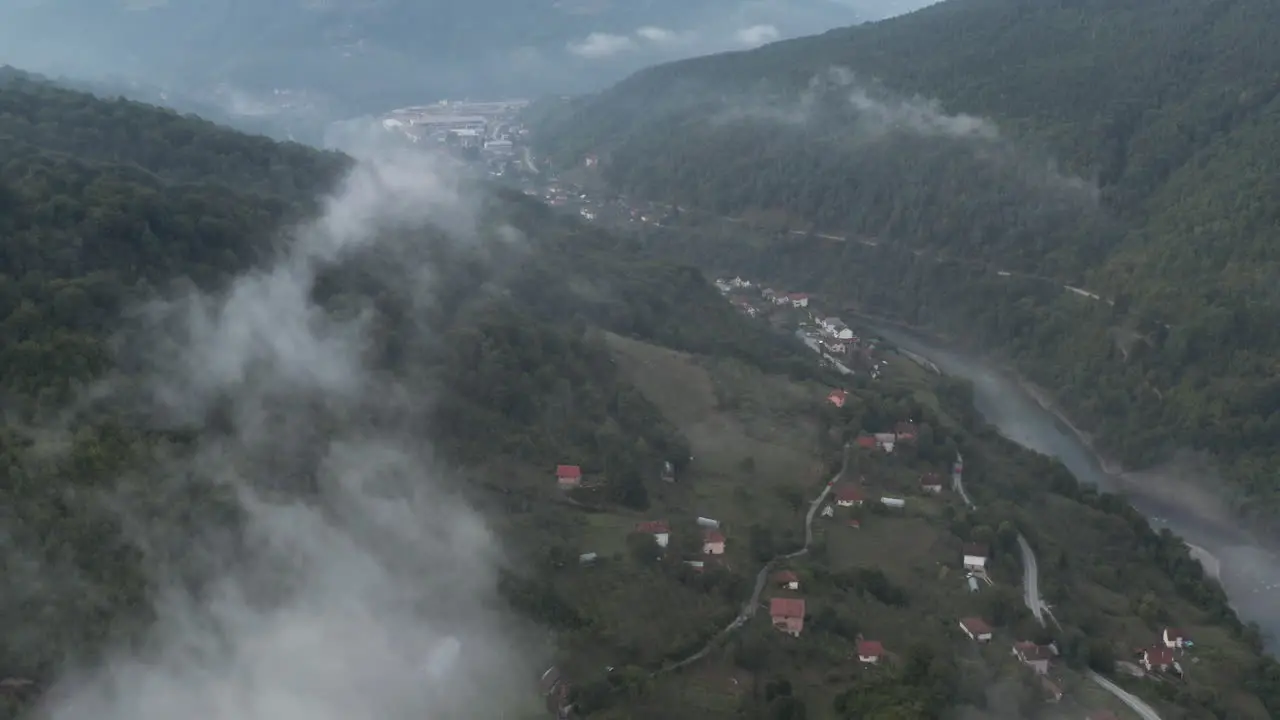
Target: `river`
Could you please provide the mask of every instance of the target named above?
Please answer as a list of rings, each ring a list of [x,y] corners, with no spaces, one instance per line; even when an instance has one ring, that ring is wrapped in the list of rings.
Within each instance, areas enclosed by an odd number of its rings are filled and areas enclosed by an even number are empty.
[[[1025,447],[1059,459],[1083,483],[1126,495],[1134,507],[1148,517],[1154,527],[1167,528],[1201,550],[1197,554],[1208,570],[1217,569],[1220,580],[1239,616],[1258,623],[1267,636],[1268,650],[1275,655],[1280,646],[1280,548],[1266,547],[1240,527],[1225,508],[1189,483],[1156,474],[1107,473],[1095,452],[1067,425],[1039,402],[1017,379],[990,362],[912,331],[875,324],[874,329],[891,343],[931,360],[946,374],[965,378],[973,384],[975,404],[980,413],[1007,437]],[[1160,486],[1159,493],[1149,490]]]

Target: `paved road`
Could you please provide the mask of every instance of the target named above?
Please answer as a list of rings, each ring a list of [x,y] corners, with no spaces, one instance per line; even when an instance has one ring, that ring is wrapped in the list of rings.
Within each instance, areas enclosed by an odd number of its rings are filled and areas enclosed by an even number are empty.
[[[752,592],[733,621],[717,634],[703,647],[695,653],[679,661],[651,673],[651,677],[676,670],[698,661],[712,651],[724,637],[741,627],[756,615],[760,602],[760,597],[770,574],[779,562],[807,554],[813,542],[812,523],[818,511],[836,483],[842,476],[849,460],[848,448],[846,444],[841,470],[823,488],[816,498],[811,502],[805,517],[805,542],[802,548],[793,552],[777,556],[765,563],[756,576]]]
[[[1017,539],[1021,551],[1024,569],[1024,602],[1041,625],[1045,626],[1044,611],[1044,605],[1039,593],[1038,582],[1038,563],[1033,550],[1023,535],[1019,532]]]
[[[1021,553],[1024,570],[1024,602],[1038,622],[1043,626],[1045,625],[1044,615],[1048,609],[1040,595],[1038,584],[1038,563],[1034,552],[1029,543],[1023,535],[1019,532],[1017,539]],[[953,469],[952,478],[953,487],[971,509],[976,509],[976,505],[967,494],[963,484],[962,470]],[[957,467],[963,468],[963,456],[957,451],[956,461]],[[1052,620],[1052,612],[1049,613]]]
[[[1149,705],[1141,699],[1125,690],[1109,680],[1093,671],[1089,671],[1088,674],[1091,680],[1121,700],[1144,720],[1162,720],[1160,715]]]
[[[823,351],[820,344],[815,340],[807,336],[803,330],[797,330],[796,335],[811,349],[816,352],[823,358],[831,362],[839,372],[845,375],[854,375],[855,372],[831,355]]]

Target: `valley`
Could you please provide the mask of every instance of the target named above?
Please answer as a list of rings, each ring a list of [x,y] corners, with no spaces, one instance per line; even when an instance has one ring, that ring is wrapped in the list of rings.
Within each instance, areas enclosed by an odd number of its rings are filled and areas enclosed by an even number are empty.
[[[854,104],[863,115],[911,119],[906,135],[846,147],[834,125],[737,122],[744,105],[704,126],[667,116],[671,94],[719,77],[726,97],[853,36],[866,63],[935,25],[976,29],[952,1],[901,20],[694,62],[683,86],[661,65],[595,97],[518,106],[475,104],[404,107],[380,133],[422,126],[420,143],[351,143],[348,154],[271,141],[135,102],[99,99],[8,68],[0,74],[0,551],[9,584],[0,602],[0,719],[169,720],[177,706],[229,717],[348,717],[852,720],[1077,720],[1084,718],[1263,720],[1280,714],[1280,663],[1269,653],[1277,582],[1265,539],[1238,525],[1246,475],[1230,474],[1230,493],[1195,495],[1150,463],[1143,478],[1102,466],[1099,452],[1130,465],[1165,442],[1164,424],[1134,430],[1137,418],[1194,420],[1209,387],[1167,374],[1172,353],[1207,363],[1203,308],[1161,315],[1155,286],[1117,282],[1111,262],[1144,257],[1124,196],[1160,174],[1151,164],[1112,162],[1100,194],[1030,162],[984,119],[870,91]],[[1012,0],[983,0],[978,9],[1012,23],[1097,11],[1092,2],[1001,14]],[[1224,401],[1211,417],[1262,437],[1271,419],[1245,419]],[[1252,382],[1259,368],[1230,353],[1229,372],[1201,380]],[[812,86],[798,99],[817,114],[846,112]],[[822,80],[841,97],[860,85],[835,70]],[[1139,416],[1111,414],[1129,392],[1144,402]],[[1237,326],[1260,323],[1262,312],[1232,316]],[[495,161],[487,174],[458,160]]]

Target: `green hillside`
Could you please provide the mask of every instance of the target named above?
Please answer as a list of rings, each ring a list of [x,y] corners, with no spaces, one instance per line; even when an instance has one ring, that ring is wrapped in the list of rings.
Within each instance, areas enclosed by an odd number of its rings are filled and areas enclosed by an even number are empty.
[[[707,249],[675,245],[683,255],[700,254],[714,269],[777,268],[778,281],[927,326],[962,328],[974,344],[1015,357],[1026,376],[1054,388],[1065,407],[1098,435],[1105,449],[1135,467],[1156,462],[1178,447],[1208,450],[1228,469],[1231,493],[1270,523],[1280,509],[1280,487],[1269,470],[1279,459],[1280,296],[1275,180],[1280,138],[1280,53],[1267,30],[1280,20],[1280,6],[1260,0],[1092,1],[950,0],[907,16],[741,53],[701,58],[646,70],[598,95],[542,105],[531,117],[539,144],[562,169],[596,154],[605,180],[622,193],[744,219],[765,238],[754,242],[745,226]],[[854,248],[806,236],[810,231],[879,242]],[[1068,283],[1106,299],[1092,302],[1061,290]],[[789,234],[786,243],[767,240],[778,231]]]

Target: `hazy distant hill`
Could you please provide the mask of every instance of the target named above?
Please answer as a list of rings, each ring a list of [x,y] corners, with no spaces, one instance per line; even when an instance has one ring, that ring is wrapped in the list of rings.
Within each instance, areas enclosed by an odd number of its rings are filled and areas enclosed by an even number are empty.
[[[383,0],[27,0],[0,7],[0,61],[47,73],[80,76],[109,74],[219,100],[223,107],[250,112],[285,103],[271,93],[279,88],[306,93],[300,101],[337,114],[380,109],[386,105],[451,96],[494,96],[579,91],[610,81],[648,63],[714,51],[752,47],[783,37],[818,31],[928,2],[924,0],[808,0],[786,3],[775,0],[709,0],[695,4],[665,0],[474,0],[470,2]]]
[[[1280,50],[1271,33],[1280,23],[1280,5],[1272,0],[949,0],[910,15],[769,46],[653,67],[599,94],[541,107],[537,130],[542,147],[565,165],[598,153],[604,177],[619,190],[729,215],[768,214],[791,227],[880,237],[883,248],[912,249],[889,266],[852,247],[771,248],[765,256],[744,244],[720,247],[705,256],[775,268],[786,251],[794,282],[810,282],[917,322],[966,327],[970,336],[1007,351],[1095,429],[1104,445],[1135,464],[1151,463],[1175,448],[1206,448],[1230,466],[1241,497],[1267,497],[1280,514],[1280,488],[1271,469],[1280,458],[1280,365],[1280,247],[1279,243]],[[1060,292],[1063,283],[1083,286],[1115,304]],[[1016,271],[1040,279],[1021,285],[996,271]],[[911,258],[943,258],[953,266]]]

